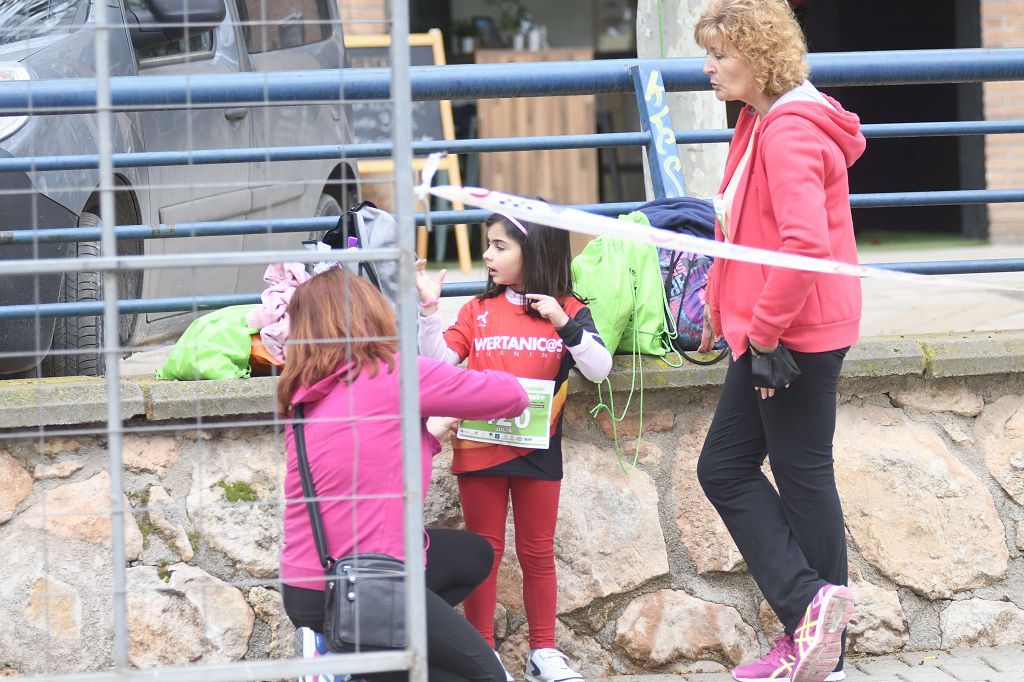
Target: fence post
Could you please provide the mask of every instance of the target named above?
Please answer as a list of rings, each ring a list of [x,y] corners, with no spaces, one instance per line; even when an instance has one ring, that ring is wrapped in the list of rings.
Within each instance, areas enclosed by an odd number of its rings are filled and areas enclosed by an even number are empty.
[[[398,279],[398,350],[403,361],[400,366],[401,387],[400,400],[403,460],[406,590],[405,618],[407,638],[406,647],[410,654],[409,682],[427,682],[426,598],[425,594],[421,460],[419,381],[417,358],[417,334],[418,297],[414,276],[415,230],[412,175],[407,170],[412,168],[412,102],[411,95],[408,3],[403,0],[392,0],[388,4],[390,26],[390,91],[393,114],[391,132],[395,214],[398,224],[398,246],[401,250]]]

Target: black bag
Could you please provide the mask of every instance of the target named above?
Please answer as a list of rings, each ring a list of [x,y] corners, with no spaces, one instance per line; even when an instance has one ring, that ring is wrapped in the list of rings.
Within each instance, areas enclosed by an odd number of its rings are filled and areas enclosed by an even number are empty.
[[[327,580],[325,592],[325,618],[323,632],[328,648],[334,652],[349,652],[359,648],[400,649],[406,647],[405,617],[404,566],[402,561],[388,555],[371,553],[350,555],[334,560],[328,554],[325,533],[307,458],[303,422],[304,415],[303,404],[295,407],[296,422],[293,427],[299,471],[315,543]]]

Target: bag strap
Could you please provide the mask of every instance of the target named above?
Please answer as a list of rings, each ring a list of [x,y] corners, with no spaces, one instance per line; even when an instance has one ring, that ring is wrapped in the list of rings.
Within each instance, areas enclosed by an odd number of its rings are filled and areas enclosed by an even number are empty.
[[[381,291],[381,284],[375,266],[372,262],[359,261],[359,275],[370,282],[378,291]],[[353,214],[356,225],[356,236],[360,238],[360,244],[362,248],[362,233],[365,231],[364,226],[365,220],[357,211]],[[366,206],[377,208],[371,202],[365,201],[360,204],[360,208]]]
[[[614,394],[609,378],[597,384],[598,392],[598,403],[589,413],[596,419],[599,413],[603,410],[608,412],[612,429],[614,448],[619,467],[627,476],[636,469],[643,431],[643,405],[644,381],[640,355],[638,350],[639,344],[639,331],[634,323],[630,327],[632,331],[632,378],[628,396],[621,415],[617,416],[614,404]],[[624,420],[636,389],[639,376],[639,427],[632,462],[628,470],[624,464],[618,436],[617,423]],[[635,321],[639,307],[637,296],[636,271],[632,268],[627,268],[631,282],[632,303],[633,309],[630,319]],[[604,402],[602,391],[602,384],[607,384],[609,395],[608,404]]]
[[[321,516],[307,456],[304,434],[304,407],[300,402],[294,409],[296,421],[293,425],[293,430],[298,466],[311,527],[321,564],[327,574],[336,562],[329,556],[323,522]]]

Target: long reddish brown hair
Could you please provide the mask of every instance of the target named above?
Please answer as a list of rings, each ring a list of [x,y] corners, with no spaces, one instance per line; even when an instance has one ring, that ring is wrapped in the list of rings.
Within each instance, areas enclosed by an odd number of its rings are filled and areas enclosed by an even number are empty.
[[[286,416],[289,412],[293,395],[302,386],[310,387],[345,364],[350,366],[342,379],[350,381],[366,370],[370,377],[376,376],[381,362],[387,363],[388,371],[393,371],[395,362],[397,327],[392,307],[379,291],[365,280],[339,268],[333,268],[311,278],[296,289],[288,305],[290,325],[286,364],[278,383],[277,396],[279,413]]]

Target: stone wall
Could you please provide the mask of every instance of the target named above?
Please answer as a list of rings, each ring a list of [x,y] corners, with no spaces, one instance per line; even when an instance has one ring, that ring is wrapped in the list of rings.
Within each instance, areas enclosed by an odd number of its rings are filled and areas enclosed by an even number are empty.
[[[872,339],[851,351],[840,386],[836,449],[838,483],[846,512],[851,574],[859,606],[849,631],[852,655],[967,646],[1024,645],[1024,356],[1024,335],[989,334],[948,337]],[[669,367],[651,360],[642,366],[644,427],[635,468],[624,474],[609,437],[610,423],[587,414],[596,400],[591,387],[575,377],[565,419],[565,476],[557,538],[559,642],[589,676],[644,671],[671,673],[717,671],[755,656],[781,629],[763,602],[728,535],[698,486],[694,470],[725,368]],[[123,501],[127,505],[128,609],[131,661],[138,666],[203,663],[284,656],[291,652],[291,631],[275,584],[284,452],[279,430],[267,416],[272,400],[272,379],[231,382],[173,383],[126,379],[122,393],[127,424]],[[4,382],[1,386],[0,511],[0,671],[30,673],[105,669],[112,659],[108,453],[103,428],[74,421],[99,421],[105,396],[101,381]],[[517,674],[527,646],[525,619],[511,529],[501,576],[497,629],[505,659]],[[462,520],[446,454],[437,460],[426,513],[428,524],[457,527]],[[621,430],[624,466],[628,471],[637,440],[637,397]],[[633,375],[620,357],[612,383],[627,389]]]

